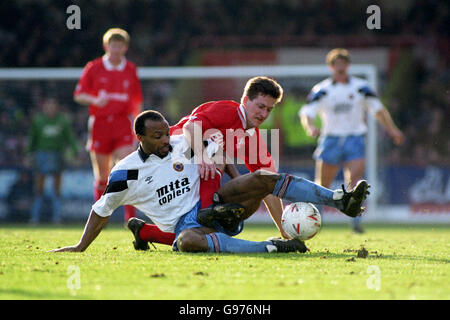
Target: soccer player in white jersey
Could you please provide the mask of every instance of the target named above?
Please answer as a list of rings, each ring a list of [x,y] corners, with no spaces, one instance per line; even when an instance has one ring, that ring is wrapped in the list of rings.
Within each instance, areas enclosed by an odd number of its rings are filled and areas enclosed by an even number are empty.
[[[347,215],[356,216],[362,212],[361,206],[367,195],[368,184],[364,180],[349,192],[342,190],[329,190],[304,179],[286,174],[256,171],[239,177],[224,184],[217,192],[218,198],[224,202],[199,210],[201,204],[199,194],[200,175],[197,164],[193,163],[192,151],[183,135],[169,137],[169,124],[159,112],[149,110],[138,115],[135,121],[135,131],[140,143],[138,149],[115,165],[111,172],[105,192],[93,205],[81,239],[76,245],[53,250],[55,252],[77,252],[86,250],[105,225],[113,211],[120,206],[127,204],[132,205],[142,211],[164,232],[172,232],[176,234],[173,246],[174,250],[193,252],[306,252],[307,248],[299,239],[276,239],[258,242],[232,238],[243,230],[243,221],[256,211],[262,199],[269,194],[294,202],[301,201],[329,205],[339,209]],[[131,218],[133,222],[130,228],[135,238],[135,249],[147,250],[148,244],[139,238],[139,229],[145,223],[141,219]]]
[[[330,51],[325,59],[332,72],[332,77],[326,79],[315,85],[309,94],[307,104],[302,107],[299,112],[300,120],[308,135],[314,137],[320,136],[318,146],[313,156],[316,161],[315,172],[315,182],[328,188],[342,165],[343,169],[345,182],[349,187],[363,177],[365,169],[365,136],[367,129],[365,118],[366,110],[370,111],[391,137],[397,146],[404,142],[404,136],[394,123],[389,113],[377,97],[375,93],[365,80],[355,77],[349,76],[347,71],[350,64],[350,55],[346,49],[337,48]],[[364,232],[360,222],[360,217],[353,219],[353,230],[358,233]],[[314,124],[314,120],[318,114],[323,122],[321,131]]]

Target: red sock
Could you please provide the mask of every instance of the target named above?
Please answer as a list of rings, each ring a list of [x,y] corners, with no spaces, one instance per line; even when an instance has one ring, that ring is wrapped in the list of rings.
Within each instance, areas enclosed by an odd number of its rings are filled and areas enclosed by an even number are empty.
[[[175,233],[161,231],[156,225],[148,224],[147,223],[140,229],[139,234],[139,236],[142,240],[151,242],[164,244],[171,245],[175,239]]]
[[[107,181],[101,181],[95,180],[94,185],[94,202],[98,200],[103,194],[105,190],[107,185]]]
[[[124,221],[126,222],[131,218],[135,217],[136,215],[136,210],[133,206],[129,205],[125,205],[124,208]]]
[[[217,169],[214,180],[210,178],[207,180],[201,179],[200,184],[200,192],[201,208],[205,208],[209,206],[213,203],[213,195],[220,187],[222,173],[218,170]]]

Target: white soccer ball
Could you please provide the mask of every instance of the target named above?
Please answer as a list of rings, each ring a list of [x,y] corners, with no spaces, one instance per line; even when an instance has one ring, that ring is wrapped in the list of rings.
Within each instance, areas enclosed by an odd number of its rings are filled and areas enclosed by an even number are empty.
[[[312,238],[319,232],[322,223],[321,219],[321,215],[318,209],[314,205],[310,203],[300,202],[296,202],[290,204],[286,206],[283,212],[281,221],[283,229],[290,237],[302,240],[308,240]]]

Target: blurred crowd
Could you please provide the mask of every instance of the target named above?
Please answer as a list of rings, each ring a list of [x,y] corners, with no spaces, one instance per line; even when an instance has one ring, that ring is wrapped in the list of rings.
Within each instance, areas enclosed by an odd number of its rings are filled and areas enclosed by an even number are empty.
[[[407,138],[405,146],[395,149],[388,145],[383,147],[386,162],[423,165],[427,163],[448,164],[450,151],[450,129],[446,119],[450,119],[449,72],[449,43],[448,39],[449,3],[444,1],[422,0],[396,1],[356,1],[238,0],[159,0],[149,1],[101,0],[63,1],[41,0],[32,1],[18,0],[4,0],[1,7],[0,40],[3,45],[0,54],[0,62],[3,67],[83,67],[87,61],[102,55],[101,38],[107,28],[117,26],[128,30],[132,40],[128,58],[140,66],[176,66],[192,64],[193,53],[206,48],[273,48],[281,46],[298,46],[346,47],[395,46],[400,48],[398,57],[383,79],[381,96]],[[0,81],[0,162],[0,166],[27,166],[28,158],[24,157],[31,116],[39,111],[42,100],[47,96],[54,96],[60,101],[60,110],[68,116],[81,146],[85,143],[87,130],[87,108],[75,104],[71,98],[76,81]],[[171,92],[170,83],[162,81],[143,86],[144,105],[160,105],[163,113],[167,97]],[[382,28],[376,31],[368,30],[366,26],[368,4],[378,4],[382,7]],[[66,7],[76,3],[81,8],[81,31],[69,31],[66,27]],[[72,159],[72,166],[89,166],[88,154],[82,151],[77,159]],[[309,159],[311,155],[301,155]]]
[[[0,53],[2,64],[11,67],[36,67],[83,66],[89,60],[102,53],[100,40],[107,27],[116,26],[126,29],[132,36],[132,46],[129,57],[139,65],[171,66],[185,64],[194,48],[234,46],[239,48],[256,46],[265,47],[285,45],[302,39],[316,45],[338,46],[341,41],[341,37],[364,35],[363,39],[357,40],[368,44],[375,43],[384,36],[399,35],[417,35],[433,38],[439,35],[448,35],[449,4],[445,1],[427,0],[378,1],[296,0],[157,0],[150,1],[104,0],[55,1],[49,0],[3,0],[1,8],[0,39],[4,46]],[[379,3],[382,10],[382,28],[375,33],[366,27],[367,6]],[[81,31],[67,32],[66,23],[68,16],[65,9],[72,4],[79,5],[81,12]]]

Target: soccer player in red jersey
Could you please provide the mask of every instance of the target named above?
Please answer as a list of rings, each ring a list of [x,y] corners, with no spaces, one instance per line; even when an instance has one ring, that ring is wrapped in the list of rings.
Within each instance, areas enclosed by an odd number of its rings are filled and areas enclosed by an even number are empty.
[[[217,145],[218,150],[222,149],[228,158],[241,158],[251,173],[261,168],[272,172],[276,172],[275,164],[260,133],[258,127],[265,121],[276,104],[282,99],[283,89],[275,80],[265,77],[255,77],[247,81],[240,103],[230,100],[207,102],[194,109],[191,114],[183,118],[175,125],[170,128],[171,135],[184,134],[190,143],[196,157],[201,176],[200,193],[202,208],[209,206],[213,201],[213,194],[219,189],[221,174],[216,174],[219,165],[212,160],[206,155],[204,140]],[[281,226],[282,204],[281,199],[269,194],[264,201],[283,238],[288,238]],[[145,224],[140,230],[140,235],[143,241],[166,243],[159,239],[167,235],[160,233],[149,224]],[[233,178],[240,174],[234,169],[228,174]],[[233,165],[225,168],[233,169]]]
[[[94,174],[94,201],[98,200],[105,190],[109,173],[113,165],[113,161],[120,160],[135,150],[136,139],[132,130],[132,119],[141,111],[142,97],[142,92],[135,65],[126,59],[125,55],[129,46],[130,37],[125,30],[118,28],[111,28],[103,35],[103,43],[105,55],[87,63],[83,71],[74,93],[74,101],[89,107],[89,137],[87,147],[89,151]],[[125,206],[125,221],[135,216],[135,207]]]
[[[205,146],[201,141],[206,140],[211,141],[218,145],[229,159],[240,158],[251,173],[261,168],[276,173],[275,164],[268,150],[265,142],[258,128],[267,118],[277,103],[281,101],[283,94],[283,89],[275,80],[264,76],[260,76],[248,79],[240,103],[231,100],[213,101],[205,103],[197,107],[190,115],[183,118],[176,125],[171,128],[171,132],[182,131],[190,143],[198,160],[200,175],[202,179],[200,190],[202,195],[211,193],[211,196],[220,186],[220,178],[215,175],[217,164],[210,160],[204,150]],[[288,237],[284,232],[281,226],[282,205],[281,200],[273,195],[268,195],[264,201],[272,217],[283,237]]]
[[[217,164],[204,152],[205,144],[201,141],[207,141],[215,143],[219,150],[223,150],[228,159],[241,158],[251,173],[261,168],[274,172],[276,171],[274,162],[257,127],[263,123],[277,103],[281,100],[283,91],[281,87],[275,80],[264,77],[256,77],[248,80],[240,103],[231,100],[213,101],[205,103],[197,107],[190,115],[183,118],[175,125],[171,127],[171,134],[183,133],[190,142],[199,163],[199,168],[202,179],[202,186],[213,184],[213,182],[205,182],[211,179],[220,185],[220,177],[216,178]],[[268,205],[276,207],[275,201],[268,199]],[[219,157],[215,159],[224,159]]]

